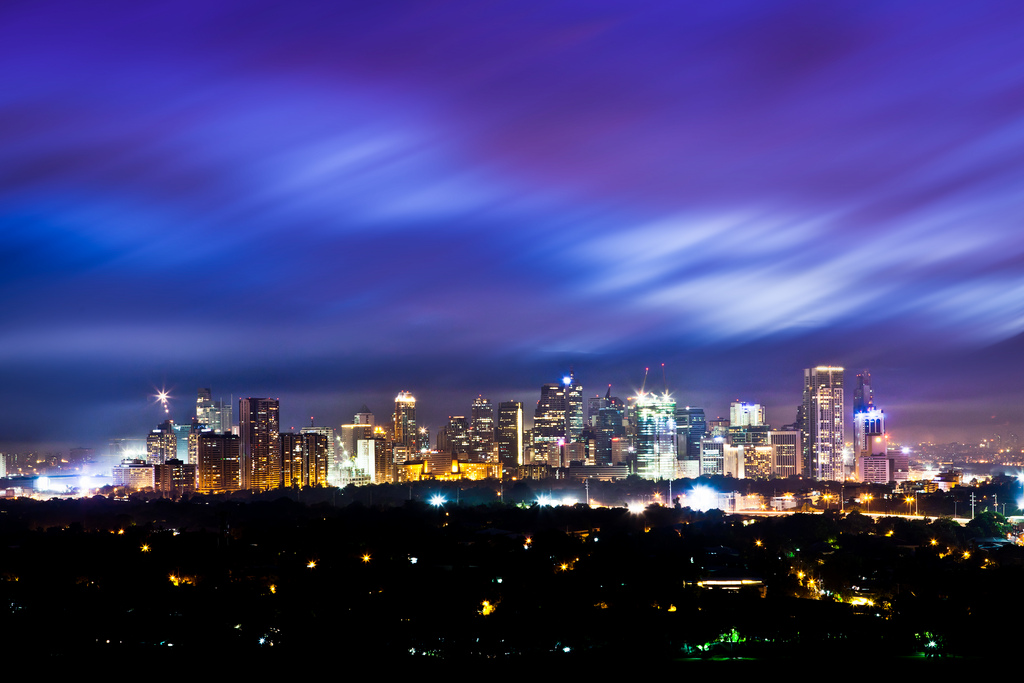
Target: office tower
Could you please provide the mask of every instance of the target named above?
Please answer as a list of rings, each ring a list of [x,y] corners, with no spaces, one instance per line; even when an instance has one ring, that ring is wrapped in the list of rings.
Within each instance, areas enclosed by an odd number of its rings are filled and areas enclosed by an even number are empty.
[[[281,449],[282,457],[281,473],[283,486],[325,486],[327,482],[328,448],[328,439],[325,433],[310,431],[305,431],[300,433],[288,432],[281,434]]]
[[[617,397],[613,397],[610,393],[611,385],[609,385],[605,396],[602,400],[602,406],[594,417],[592,427],[594,438],[594,462],[598,465],[611,465],[613,461],[612,443],[614,439],[626,437],[625,422],[625,404]]]
[[[365,404],[364,404],[359,412],[356,413],[354,417],[353,424],[360,424],[364,425],[375,426],[375,419],[373,414]]]
[[[731,403],[730,410],[730,426],[735,427],[758,426],[765,424],[765,415],[764,408],[760,404],[740,402],[736,401]]]
[[[853,428],[854,432],[854,457],[856,465],[856,478],[861,481],[888,484],[891,475],[888,457],[888,443],[885,428],[883,411],[874,406],[870,372],[865,371],[857,376],[857,385],[854,392]]]
[[[566,417],[566,442],[575,442],[580,436],[584,425],[583,402],[583,388],[576,380],[571,370],[569,375],[563,379],[565,393]]]
[[[146,446],[147,460],[149,464],[161,464],[169,459],[177,458],[177,437],[172,420],[166,420],[151,431],[146,440]]]
[[[230,402],[216,401],[211,400],[211,390],[207,388],[199,388],[197,394],[196,419],[202,427],[219,433],[232,431],[232,410]]]
[[[725,474],[725,451],[726,441],[724,437],[715,437],[707,436],[701,439],[700,447],[701,449],[701,458],[700,475],[720,475]]]
[[[854,413],[863,412],[874,405],[874,398],[870,373],[866,370],[856,376],[857,382],[853,396],[853,409]]]
[[[494,441],[494,414],[492,405],[488,399],[478,396],[474,401],[471,408],[470,436],[470,449],[471,459],[481,463],[489,460],[492,445]]]
[[[263,491],[278,487],[281,481],[280,437],[279,432],[279,403],[278,399],[260,398],[240,398],[240,423],[239,428],[241,439],[241,488]]]
[[[539,446],[546,449],[548,444],[566,440],[566,393],[563,385],[551,383],[542,385],[540,398],[535,411],[533,433],[533,442],[535,447]]]
[[[416,400],[410,392],[402,391],[395,397],[395,409],[393,415],[394,432],[393,437],[394,443],[405,447],[408,453],[418,452],[418,433],[416,419]]]
[[[803,430],[804,470],[812,477],[823,480],[840,480],[844,479],[843,462],[844,430],[844,399],[843,386],[844,368],[831,366],[820,366],[804,370],[803,413]]]
[[[173,498],[178,498],[196,493],[197,473],[197,468],[195,464],[189,464],[177,459],[168,459],[165,463],[154,465],[154,490]]]
[[[524,450],[523,407],[521,402],[515,401],[508,401],[499,403],[495,437],[498,447],[499,461],[502,467],[503,477],[516,474],[518,466],[524,464],[523,457]]]
[[[204,431],[199,434],[197,445],[197,461],[196,465],[197,491],[204,493],[229,492],[242,490],[241,448],[242,437],[227,433],[217,433],[210,431]]]
[[[611,385],[609,385],[605,396],[598,395],[587,400],[587,416],[586,423],[590,426],[596,426],[597,420],[601,409],[606,408],[608,404],[608,399],[610,392]]]
[[[337,457],[337,440],[335,431],[333,428],[325,426],[316,426],[312,424],[299,429],[302,434],[320,434],[324,436],[326,441],[326,456],[327,467],[331,467],[335,466]]]
[[[220,429],[216,429],[212,426],[214,406],[211,396],[211,392],[210,388],[199,388],[197,392],[196,412],[196,416],[200,424],[214,431],[221,431]]]
[[[785,478],[802,474],[802,459],[801,436],[800,431],[790,430],[780,430],[768,432],[768,444],[772,449],[772,472],[775,477]]]
[[[700,441],[707,435],[707,424],[704,409],[697,407],[684,406],[686,407],[677,407],[676,412],[677,442],[677,454],[680,459],[699,461],[701,457]]]
[[[449,453],[455,456],[468,457],[470,450],[469,420],[464,416],[449,416],[449,421],[437,435],[437,451]]]
[[[636,472],[640,477],[653,480],[672,479],[675,474],[676,444],[675,401],[668,394],[658,395],[651,393],[642,393],[637,396],[636,403],[637,425]]]
[[[371,483],[393,483],[395,479],[395,467],[391,449],[388,448],[386,431],[381,427],[374,427],[372,438],[359,439],[357,443],[356,468],[369,477]]]

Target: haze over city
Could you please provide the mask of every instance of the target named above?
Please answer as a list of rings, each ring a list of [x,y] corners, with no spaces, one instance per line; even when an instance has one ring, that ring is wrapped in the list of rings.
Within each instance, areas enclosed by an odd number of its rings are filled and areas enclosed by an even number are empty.
[[[1024,304],[1024,241],[1020,236],[1024,6],[1007,3],[776,2],[678,3],[308,3],[230,2],[6,3],[0,10],[0,251],[4,320],[0,341],[0,450],[82,446],[102,448],[110,437],[142,437],[165,416],[152,395],[169,388],[174,419],[192,414],[197,387],[211,387],[215,397],[279,396],[283,427],[347,422],[363,404],[385,416],[400,389],[416,394],[421,423],[436,429],[479,395],[535,405],[540,385],[573,370],[587,394],[631,395],[648,365],[660,390],[662,364],[675,399],[723,416],[734,399],[763,403],[773,425],[794,421],[804,369],[824,363],[869,370],[895,441],[972,440],[1022,429],[1020,377]]]

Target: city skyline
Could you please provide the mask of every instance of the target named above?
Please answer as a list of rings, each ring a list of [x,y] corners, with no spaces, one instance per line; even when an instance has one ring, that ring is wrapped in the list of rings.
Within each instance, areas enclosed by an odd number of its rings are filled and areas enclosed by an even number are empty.
[[[674,399],[726,417],[732,400],[762,404],[772,425],[791,423],[801,399],[800,372],[820,364],[870,370],[896,441],[969,441],[1024,429],[1021,377],[1024,342],[1024,242],[1019,238],[1021,107],[1024,7],[987,3],[895,7],[888,3],[564,4],[540,7],[462,2],[394,7],[316,1],[292,8],[265,1],[83,7],[55,0],[0,8],[0,61],[9,77],[0,95],[0,294],[5,316],[0,333],[0,452],[103,446],[110,437],[144,435],[169,416],[180,421],[201,386],[237,410],[239,397],[279,397],[282,431],[316,422],[338,427],[365,403],[384,421],[399,390],[417,396],[417,421],[437,434],[447,415],[468,414],[473,397],[520,402],[529,421],[541,386],[572,371],[588,397],[636,395],[646,368],[663,364]],[[171,415],[151,399],[162,388],[171,391]]]

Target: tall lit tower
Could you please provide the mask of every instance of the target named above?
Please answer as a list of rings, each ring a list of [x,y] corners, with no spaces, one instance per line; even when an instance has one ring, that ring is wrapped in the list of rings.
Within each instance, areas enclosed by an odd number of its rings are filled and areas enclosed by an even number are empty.
[[[396,397],[393,417],[394,431],[394,441],[396,445],[404,445],[409,453],[414,453],[418,451],[418,433],[416,419],[416,400],[410,392],[402,391]]]
[[[239,430],[241,438],[241,488],[262,491],[280,487],[281,482],[281,466],[279,420],[279,399],[261,398],[242,398],[240,402],[239,418],[240,422]]]
[[[844,478],[843,463],[844,429],[844,392],[843,388],[844,372],[843,367],[819,366],[804,370],[803,413],[803,448],[804,470],[808,475],[818,479],[840,481]]]
[[[493,407],[489,399],[478,396],[474,401],[471,408],[470,437],[471,452],[474,458],[481,462],[489,460],[494,439],[494,414]]]
[[[583,388],[576,380],[571,370],[569,375],[563,378],[566,406],[566,442],[575,442],[581,435],[584,424],[584,407]]]
[[[499,461],[502,465],[503,475],[515,473],[517,466],[523,464],[523,440],[524,436],[523,425],[523,410],[522,403],[517,401],[508,401],[499,403],[497,423],[495,438],[498,445]]]
[[[871,481],[875,483],[889,483],[892,474],[888,468],[889,462],[887,458],[888,444],[885,428],[885,419],[883,411],[874,406],[870,372],[865,371],[857,376],[857,385],[854,392],[853,423],[854,435],[854,454],[857,479],[861,481]]]
[[[661,395],[641,392],[637,397],[635,402],[637,419],[636,474],[643,478],[657,480],[674,478],[676,463],[676,401],[666,393]]]

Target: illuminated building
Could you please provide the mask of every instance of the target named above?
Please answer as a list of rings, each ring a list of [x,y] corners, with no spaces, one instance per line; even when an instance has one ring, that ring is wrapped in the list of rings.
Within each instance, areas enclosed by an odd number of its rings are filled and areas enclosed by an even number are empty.
[[[843,461],[844,431],[844,399],[843,388],[844,368],[831,366],[820,366],[804,370],[803,413],[803,447],[804,470],[809,476],[822,480],[844,480]]]
[[[470,436],[470,452],[473,459],[482,462],[489,460],[492,445],[494,441],[494,412],[490,400],[479,396],[474,401],[471,408]]]
[[[477,462],[446,456],[444,466],[434,469],[432,459],[420,459],[408,461],[397,466],[397,481],[402,482],[429,480],[447,481],[468,480],[480,480],[490,478],[501,478],[501,465],[497,463]]]
[[[196,485],[197,491],[204,493],[231,492],[241,490],[241,437],[233,434],[204,431],[199,434],[197,446]]]
[[[566,442],[575,442],[580,436],[584,425],[583,402],[583,387],[576,382],[574,375],[571,370],[569,375],[563,379],[565,390],[566,429],[565,434]]]
[[[232,408],[230,402],[226,403],[219,401],[214,402],[211,398],[211,390],[207,388],[199,388],[197,393],[196,418],[200,425],[215,432],[231,432],[232,426]]]
[[[676,444],[675,401],[668,394],[658,395],[651,393],[642,393],[636,398],[637,432],[636,459],[636,472],[640,477],[654,480],[671,479],[675,476]]]
[[[241,474],[241,488],[263,491],[279,487],[281,482],[281,467],[279,421],[279,403],[278,399],[260,398],[245,398],[240,400]]]
[[[410,392],[402,391],[395,397],[395,409],[393,414],[394,436],[394,443],[405,446],[409,454],[419,451],[418,434],[416,419],[416,400]]]
[[[381,427],[374,427],[372,438],[361,439],[357,440],[356,462],[356,468],[366,474],[373,483],[393,483],[395,479],[395,467],[392,449],[388,448],[386,431]]]
[[[154,466],[154,486],[155,490],[171,497],[178,498],[185,495],[190,495],[196,492],[197,474],[197,468],[195,464],[189,464],[177,459],[168,459],[165,463]]]
[[[801,464],[802,460],[801,435],[799,431],[792,431],[781,430],[777,431],[770,431],[768,435],[768,443],[772,449],[772,472],[775,477],[784,478],[802,474]]]
[[[162,423],[147,436],[146,443],[147,461],[151,464],[160,464],[169,459],[177,458],[177,444],[178,438],[174,428],[173,420],[167,420]]]
[[[454,455],[469,455],[470,449],[469,422],[465,416],[449,416],[449,421],[442,430],[438,432],[437,441],[437,450]]]
[[[557,443],[560,439],[564,442],[566,435],[566,391],[562,385],[551,383],[542,385],[540,398],[534,415],[533,442],[535,449],[540,445],[546,451],[546,446],[551,443]]]
[[[701,460],[700,475],[720,475],[725,474],[725,437],[706,437],[701,440]]]
[[[756,404],[740,402],[732,402],[730,408],[730,427],[739,427],[760,426],[765,424],[765,415],[763,406]]]
[[[521,402],[515,401],[508,401],[499,403],[495,439],[498,445],[499,461],[502,467],[503,476],[509,476],[516,471],[518,466],[524,464],[524,452],[523,407]]]
[[[857,386],[854,392],[854,409],[853,420],[854,442],[854,455],[857,479],[864,482],[888,484],[892,475],[888,454],[888,438],[885,432],[885,420],[883,411],[874,406],[870,372],[866,371],[857,375]]]
[[[121,464],[112,468],[112,480],[114,486],[123,486],[134,491],[141,491],[147,488],[153,489],[155,481],[155,465],[136,459],[129,459],[121,462]]]
[[[326,467],[330,468],[336,465],[337,459],[337,440],[335,431],[333,428],[325,426],[316,426],[311,424],[300,429],[301,434],[318,434],[323,435],[326,441]]]
[[[288,432],[281,434],[281,473],[283,486],[323,486],[327,484],[328,444],[327,436],[319,432],[302,432],[298,434]]]

